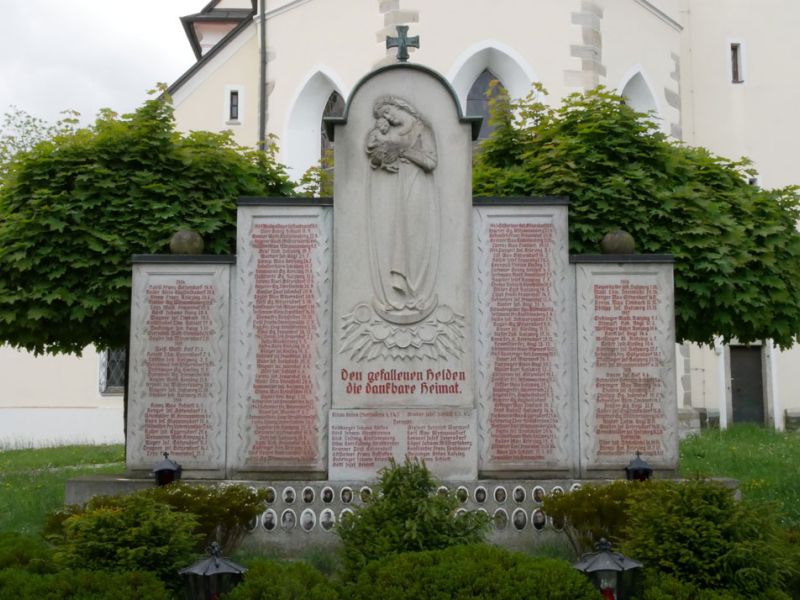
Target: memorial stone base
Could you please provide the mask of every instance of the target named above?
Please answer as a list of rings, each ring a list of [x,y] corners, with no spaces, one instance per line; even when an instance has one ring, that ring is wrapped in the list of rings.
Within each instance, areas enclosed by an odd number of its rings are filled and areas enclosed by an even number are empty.
[[[264,511],[251,525],[243,541],[243,548],[267,552],[271,555],[300,556],[310,548],[336,548],[341,543],[334,527],[343,514],[363,505],[366,497],[374,492],[374,484],[362,480],[344,481],[284,480],[280,481],[229,480],[225,482],[272,490],[272,501],[267,503]],[[442,485],[442,490],[455,491],[462,501],[459,510],[479,510],[493,517],[487,536],[487,542],[511,549],[521,550],[530,549],[543,542],[567,542],[561,523],[555,522],[541,510],[541,500],[550,495],[569,492],[590,482],[570,479],[554,479],[550,480],[520,479],[453,481]],[[83,504],[96,495],[126,494],[154,486],[154,481],[138,478],[116,478],[105,476],[90,476],[68,481],[66,491],[66,505]],[[207,480],[185,480],[186,483],[205,485],[213,483]],[[602,483],[593,479],[592,485]]]

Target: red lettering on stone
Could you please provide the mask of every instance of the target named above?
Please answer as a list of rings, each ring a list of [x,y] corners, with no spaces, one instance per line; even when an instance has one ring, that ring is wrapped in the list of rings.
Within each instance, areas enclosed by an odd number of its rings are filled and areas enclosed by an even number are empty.
[[[158,456],[164,450],[176,455],[197,457],[207,453],[210,427],[210,417],[204,405],[211,400],[211,373],[210,344],[214,334],[211,314],[215,298],[215,286],[208,284],[189,284],[179,279],[175,284],[160,284],[147,286],[145,296],[149,311],[147,322],[148,349],[145,358],[145,384],[150,404],[145,412],[144,435],[144,453]]]
[[[317,432],[317,411],[313,385],[314,368],[313,351],[315,340],[315,302],[312,254],[317,246],[317,226],[302,224],[259,224],[254,227],[251,243],[258,253],[255,271],[254,327],[257,342],[256,371],[250,415],[252,435],[248,461],[255,464],[269,464],[275,462],[307,463],[315,461],[319,455]]]
[[[493,461],[511,463],[547,460],[555,448],[556,413],[554,409],[552,388],[554,348],[553,321],[554,317],[553,280],[550,263],[554,237],[553,226],[549,224],[527,223],[522,224],[494,223],[489,228],[491,255],[491,313],[493,329],[492,343],[495,362],[491,385],[493,402],[489,425],[492,432],[491,457]]]
[[[661,456],[664,452],[661,442],[664,415],[661,403],[662,383],[660,377],[661,354],[658,349],[657,326],[658,287],[651,284],[642,285],[623,281],[619,284],[594,284],[595,369],[597,373],[595,381],[597,453],[599,457],[626,456],[638,451],[650,456]]]

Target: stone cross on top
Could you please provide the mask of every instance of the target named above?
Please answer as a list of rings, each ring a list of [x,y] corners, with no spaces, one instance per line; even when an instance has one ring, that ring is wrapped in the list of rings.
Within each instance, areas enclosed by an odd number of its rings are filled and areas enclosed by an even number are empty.
[[[397,47],[398,48],[397,59],[400,62],[407,62],[409,58],[408,47],[420,48],[419,36],[408,37],[407,34],[409,26],[404,25],[400,25],[396,27],[398,33],[398,37],[387,36],[386,41],[386,50]]]

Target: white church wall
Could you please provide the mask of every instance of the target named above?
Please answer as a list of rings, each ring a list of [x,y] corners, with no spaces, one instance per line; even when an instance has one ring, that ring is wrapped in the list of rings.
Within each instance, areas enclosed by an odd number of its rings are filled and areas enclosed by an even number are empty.
[[[622,93],[628,85],[628,92],[633,94],[633,107],[654,110],[660,129],[667,134],[673,134],[673,126],[679,126],[681,119],[679,82],[671,78],[676,68],[676,58],[680,56],[681,26],[666,14],[652,10],[639,2],[611,2],[604,3],[603,30],[603,61],[607,71],[606,85]]]
[[[417,1],[407,3],[410,8],[419,11],[419,22],[411,27],[421,35],[422,49],[411,59],[431,66],[446,75],[454,86],[460,98],[464,98],[477,75],[487,66],[502,80],[512,96],[525,96],[534,80],[539,81],[547,88],[552,101],[570,90],[564,83],[564,70],[580,68],[580,61],[570,56],[570,44],[578,43],[580,31],[571,21],[571,15],[581,4],[575,0],[549,0],[537,3],[522,3],[512,0],[499,0],[489,3],[479,0],[433,2]]]
[[[315,2],[291,4],[289,9],[267,14],[267,44],[269,52],[268,75],[271,92],[268,99],[268,131],[278,137],[282,161],[288,165],[292,178],[299,178],[307,168],[320,160],[320,129],[322,110],[331,92],[335,90],[346,95],[359,79],[384,57],[384,53],[376,41],[375,32],[383,26],[377,3],[373,0],[360,0],[356,2],[336,3]],[[308,117],[312,122],[302,123]],[[353,35],[360,31],[364,35]]]
[[[258,139],[258,88],[257,84],[258,64],[258,44],[255,25],[252,25],[201,68],[191,80],[177,90],[173,97],[177,126],[182,131],[200,130],[221,131],[228,129],[232,131],[237,142],[246,146],[256,146]],[[241,109],[239,124],[229,122],[226,107],[231,89],[239,90]]]
[[[760,18],[754,18],[754,3],[707,0],[703,2],[692,2],[688,20],[688,35],[686,52],[691,56],[691,64],[686,76],[691,78],[691,103],[694,108],[691,143],[705,146],[717,153],[733,158],[745,155],[754,161],[762,176],[762,186],[775,187],[798,183],[794,152],[800,131],[800,121],[792,117],[800,104],[800,88],[796,80],[796,58],[800,52],[800,40],[796,34],[796,25],[800,20],[800,3],[773,0],[759,4],[758,11],[766,13]],[[743,78],[742,83],[731,83],[731,43],[740,43]]]
[[[0,349],[0,380],[2,387],[0,394],[0,448],[48,445],[60,443],[120,443],[123,439],[122,395],[100,395],[98,384],[99,356],[94,348],[88,346],[81,357],[69,355],[36,355],[3,345]]]

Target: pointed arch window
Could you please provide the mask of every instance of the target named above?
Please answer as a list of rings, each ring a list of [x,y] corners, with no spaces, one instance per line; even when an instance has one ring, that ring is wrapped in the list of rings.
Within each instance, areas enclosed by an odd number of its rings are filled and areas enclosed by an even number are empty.
[[[490,101],[506,91],[506,89],[502,82],[491,70],[487,68],[482,71],[475,80],[468,93],[467,100],[467,115],[472,116],[481,116],[483,119],[478,139],[480,141],[489,137],[494,129],[494,126],[490,124]],[[497,85],[492,87],[492,81],[497,81]]]
[[[345,106],[344,98],[336,91],[333,91],[326,102],[322,116],[322,121],[320,126],[321,134],[321,142],[320,155],[324,161],[327,155],[333,151],[333,142],[328,138],[323,120],[328,117],[339,117],[343,115]]]

